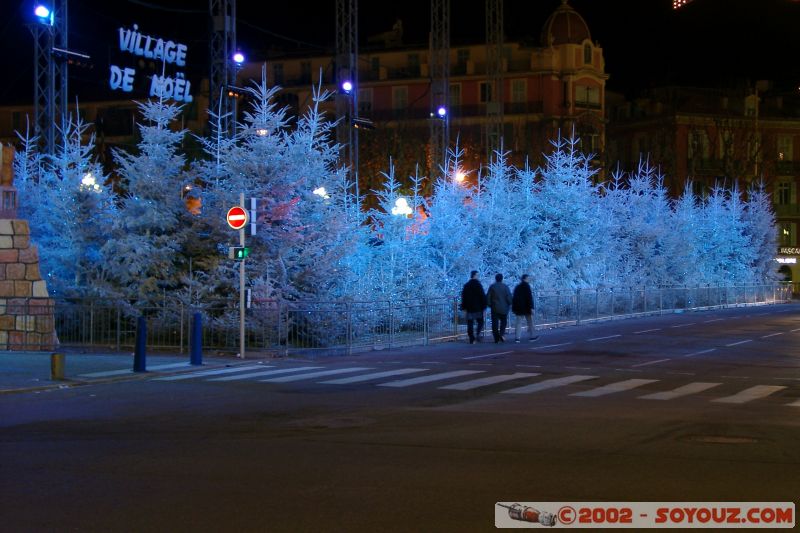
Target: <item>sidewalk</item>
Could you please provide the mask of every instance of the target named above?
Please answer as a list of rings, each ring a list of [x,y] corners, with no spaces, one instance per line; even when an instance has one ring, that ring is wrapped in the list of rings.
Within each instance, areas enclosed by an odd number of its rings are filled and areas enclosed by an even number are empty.
[[[189,365],[189,355],[168,354],[148,355],[146,361],[147,372],[133,373],[133,356],[129,354],[93,353],[65,353],[64,380],[51,380],[51,352],[0,352],[0,395],[19,392],[30,392],[55,388],[63,388],[115,381],[142,379],[146,377],[176,373],[199,367]],[[254,363],[257,359],[244,361],[233,357],[220,357],[204,357],[202,369]]]

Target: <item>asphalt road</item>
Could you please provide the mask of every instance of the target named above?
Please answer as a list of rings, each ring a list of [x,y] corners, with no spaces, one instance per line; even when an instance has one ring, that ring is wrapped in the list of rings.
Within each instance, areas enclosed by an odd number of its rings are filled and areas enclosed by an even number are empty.
[[[494,529],[495,501],[796,501],[800,492],[800,304],[701,312],[608,322],[546,331],[536,343],[456,343],[346,357],[257,361],[148,379],[0,397],[0,530],[16,531],[486,531]]]

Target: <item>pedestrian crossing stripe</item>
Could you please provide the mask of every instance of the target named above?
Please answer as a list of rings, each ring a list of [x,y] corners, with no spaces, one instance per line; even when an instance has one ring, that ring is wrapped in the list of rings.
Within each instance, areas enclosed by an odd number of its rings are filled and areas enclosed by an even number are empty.
[[[400,388],[425,383],[442,380],[468,375],[482,373],[485,371],[464,370],[459,371],[452,371],[403,380],[393,381],[377,385],[379,386]]]
[[[597,397],[624,391],[639,387],[651,383],[658,381],[653,379],[629,379],[588,390],[572,394],[572,396],[587,397]]]
[[[338,385],[356,383],[400,375],[421,372],[427,370],[426,368],[405,368],[395,370],[379,372],[374,373],[331,380],[320,382],[323,384],[334,384]]]
[[[573,375],[565,377],[549,379],[537,383],[503,391],[501,392],[508,394],[527,394],[564,386],[579,382],[597,378],[597,376],[581,375]]]
[[[205,377],[216,375],[227,374],[252,370],[270,368],[271,365],[260,365],[251,365],[232,367],[228,367],[220,369],[215,369],[181,374],[170,376],[155,378],[154,381],[173,381],[182,380]]]
[[[670,391],[667,391],[640,396],[639,399],[660,400],[669,400],[680,397],[698,393],[720,385],[720,383],[694,382],[674,389]]]
[[[315,366],[307,366],[303,367],[298,367],[283,369],[266,371],[222,377],[210,379],[206,381],[220,382],[241,380],[272,375],[289,373],[315,369],[323,367]]]
[[[79,377],[90,378],[97,378],[119,376],[133,373],[133,369],[124,369],[122,370],[117,370],[96,372],[84,374],[80,374]],[[179,363],[175,363],[155,365],[147,367],[147,370],[155,371],[166,370],[188,367],[191,365],[187,362],[183,362]]]
[[[518,379],[529,377],[534,377],[540,375],[539,373],[523,373],[519,372],[513,374],[505,375],[491,376],[440,387],[440,389],[465,391],[481,387]]]
[[[354,367],[352,368],[347,368],[314,372],[301,374],[296,374],[263,380],[259,380],[260,382],[279,383],[283,383],[315,378],[330,375],[371,370],[371,368],[361,367]]]
[[[712,400],[714,402],[723,403],[742,404],[757,399],[761,399],[786,388],[785,386],[755,385],[757,386],[750,387],[736,394],[729,396]]]

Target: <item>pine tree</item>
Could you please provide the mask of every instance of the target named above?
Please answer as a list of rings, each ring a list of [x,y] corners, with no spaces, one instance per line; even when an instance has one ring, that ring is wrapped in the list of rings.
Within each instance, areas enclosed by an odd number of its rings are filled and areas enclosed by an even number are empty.
[[[138,298],[140,302],[152,305],[161,300],[167,290],[173,291],[181,287],[181,279],[188,271],[183,252],[188,238],[191,213],[187,210],[182,194],[187,184],[187,176],[184,169],[186,159],[179,152],[179,144],[185,134],[185,130],[172,130],[171,126],[180,112],[180,107],[161,100],[153,100],[138,104],[145,122],[139,126],[141,138],[136,152],[114,151],[122,190],[119,214],[113,226],[113,239],[105,244],[102,251],[106,258],[110,276],[123,296]]]

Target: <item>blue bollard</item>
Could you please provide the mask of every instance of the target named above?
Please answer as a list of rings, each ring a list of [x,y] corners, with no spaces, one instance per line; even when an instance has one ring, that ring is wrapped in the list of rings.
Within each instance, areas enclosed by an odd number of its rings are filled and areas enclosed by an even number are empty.
[[[202,317],[200,312],[194,313],[192,322],[190,342],[191,342],[190,353],[190,365],[202,365]]]
[[[133,369],[134,372],[146,372],[146,349],[147,327],[145,316],[140,316],[137,320],[137,324],[135,338],[135,347]]]

